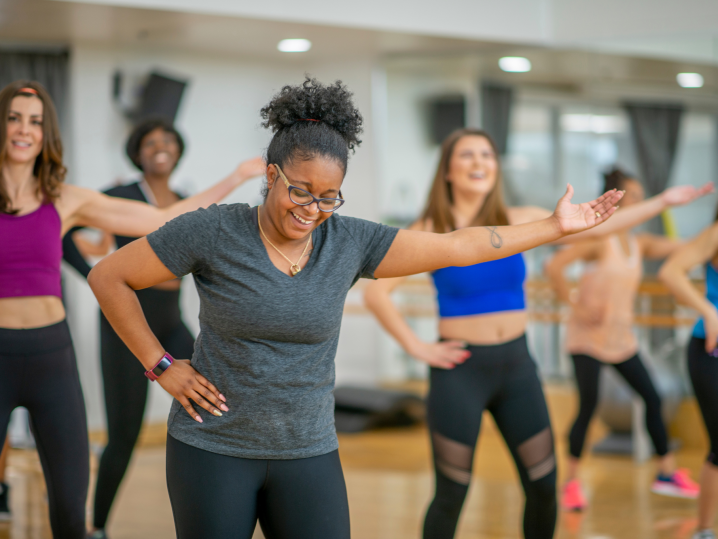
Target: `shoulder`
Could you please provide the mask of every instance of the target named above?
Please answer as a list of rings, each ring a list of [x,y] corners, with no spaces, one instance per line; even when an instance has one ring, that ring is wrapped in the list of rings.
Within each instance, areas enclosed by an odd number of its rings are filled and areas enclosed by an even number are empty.
[[[510,224],[513,225],[523,224],[547,218],[551,216],[552,212],[544,208],[536,206],[513,206],[507,208],[507,216]]]

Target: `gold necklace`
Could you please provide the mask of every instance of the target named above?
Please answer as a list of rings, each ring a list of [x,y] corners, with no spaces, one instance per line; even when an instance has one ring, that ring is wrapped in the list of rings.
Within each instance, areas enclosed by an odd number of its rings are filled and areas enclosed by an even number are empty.
[[[281,255],[290,263],[290,270],[293,276],[294,276],[301,271],[301,266],[300,268],[299,263],[305,255],[309,245],[311,241],[311,235],[310,233],[309,238],[300,258],[296,263],[292,263],[292,261],[273,244],[268,238],[261,227],[261,223],[260,206],[258,206],[258,225],[261,233],[265,240]]]

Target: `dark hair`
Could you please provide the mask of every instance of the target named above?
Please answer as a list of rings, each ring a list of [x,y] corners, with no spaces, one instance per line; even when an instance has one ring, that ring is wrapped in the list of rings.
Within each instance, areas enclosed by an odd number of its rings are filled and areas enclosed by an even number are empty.
[[[140,149],[143,138],[158,128],[175,136],[179,149],[178,163],[184,152],[185,144],[182,136],[175,128],[171,121],[163,117],[151,117],[142,121],[135,126],[128,139],[126,145],[126,154],[138,170],[143,171],[140,159]]]
[[[37,97],[43,102],[43,112],[42,129],[43,133],[42,150],[35,160],[33,174],[38,180],[38,192],[46,202],[53,202],[60,196],[60,185],[64,182],[67,170],[63,163],[63,150],[56,110],[48,92],[40,83],[28,80],[18,80],[7,85],[0,92],[0,170],[2,170],[6,158],[7,130],[8,117],[12,100],[18,96]],[[4,181],[0,177],[0,213],[15,214],[20,210],[11,207]],[[29,91],[23,91],[26,87]]]
[[[603,173],[604,181],[604,186],[603,191],[604,193],[612,189],[623,190],[626,182],[631,180],[638,181],[636,176],[616,166]]]
[[[329,158],[337,162],[346,174],[349,152],[361,143],[357,136],[362,132],[363,117],[353,103],[351,92],[338,80],[330,85],[326,86],[307,75],[302,85],[284,86],[260,112],[263,127],[271,129],[274,135],[267,149],[265,161],[269,164],[276,164],[282,167],[296,160],[308,161],[318,156]],[[266,199],[267,191],[266,185],[262,194]]]
[[[504,226],[509,224],[507,214],[507,210],[503,195],[503,180],[497,148],[495,143],[488,133],[479,129],[467,128],[457,130],[448,135],[442,144],[440,159],[422,216],[422,220],[430,220],[434,231],[438,233],[450,232],[456,229],[455,222],[451,208],[454,202],[452,186],[447,177],[451,159],[456,145],[462,138],[469,136],[477,136],[485,138],[489,143],[493,150],[497,160],[497,172],[495,185],[486,198],[481,208],[472,220],[469,226]]]

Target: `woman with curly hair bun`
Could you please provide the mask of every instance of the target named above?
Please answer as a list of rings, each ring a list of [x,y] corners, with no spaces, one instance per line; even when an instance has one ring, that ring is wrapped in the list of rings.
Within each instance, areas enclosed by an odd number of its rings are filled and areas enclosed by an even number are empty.
[[[556,465],[550,420],[536,366],[529,352],[526,337],[527,317],[524,288],[527,273],[523,258],[517,249],[485,264],[447,262],[432,272],[439,309],[439,342],[424,342],[414,333],[392,301],[391,292],[403,280],[391,279],[370,283],[365,292],[366,304],[384,327],[410,355],[430,366],[430,387],[427,404],[436,485],[434,497],[426,513],[423,535],[424,539],[447,539],[454,536],[461,510],[471,482],[474,453],[485,409],[491,413],[513,457],[525,495],[523,528],[526,539],[548,539],[553,537],[556,518]],[[561,200],[555,212],[534,206],[510,207],[503,200],[501,168],[495,144],[486,132],[475,129],[462,129],[450,134],[442,144],[441,155],[424,212],[409,230],[432,232],[447,239],[460,234],[489,230],[492,244],[501,250],[505,247],[504,235],[493,232],[536,226],[563,213],[566,196]],[[567,238],[546,241],[566,243],[604,235],[639,223],[656,215],[668,205],[686,203],[706,192],[689,186],[672,189],[672,196],[644,202],[621,211],[605,225]]]
[[[0,262],[0,431],[3,443],[11,411],[20,405],[28,409],[47,486],[51,528],[55,539],[80,539],[85,537],[85,505],[89,476],[88,436],[84,403],[72,344],[61,297],[60,263],[62,255],[61,237],[73,226],[89,226],[125,236],[143,236],[182,213],[217,202],[248,178],[257,174],[258,161],[243,163],[227,178],[201,193],[161,209],[144,203],[112,197],[87,189],[63,183],[66,171],[56,114],[50,96],[39,83],[21,80],[10,84],[0,91]]]
[[[302,85],[284,87],[261,112],[265,126],[275,132],[267,150],[267,181],[263,204],[255,208],[244,204],[213,206],[180,217],[102,260],[90,273],[89,282],[107,319],[154,379],[175,398],[168,421],[167,482],[179,539],[218,537],[251,538],[258,519],[266,537],[274,539],[349,538],[349,512],[334,423],[334,362],[346,293],[359,278],[388,278],[429,271],[451,265],[467,265],[505,257],[592,227],[609,218],[622,194],[614,191],[586,204],[572,205],[570,187],[552,214],[537,222],[516,226],[468,228],[445,234],[399,229],[334,213],[345,203],[341,191],[350,152],[360,143],[362,117],[353,104],[349,90],[339,82],[326,86],[308,78]],[[150,330],[133,292],[192,272],[201,299],[200,331],[191,360],[174,360]]]

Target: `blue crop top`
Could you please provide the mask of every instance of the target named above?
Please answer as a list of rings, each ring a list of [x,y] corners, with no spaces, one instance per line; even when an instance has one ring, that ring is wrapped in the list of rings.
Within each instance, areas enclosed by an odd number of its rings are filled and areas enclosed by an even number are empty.
[[[501,259],[464,267],[449,267],[440,269],[432,273],[437,295],[440,317],[467,316],[525,309],[524,283],[526,278],[526,267],[522,254],[518,254]]]
[[[705,278],[706,284],[706,297],[713,305],[718,307],[718,272],[710,263],[706,265],[706,274]],[[693,336],[700,338],[706,338],[704,324],[701,318],[694,327],[693,332]]]

